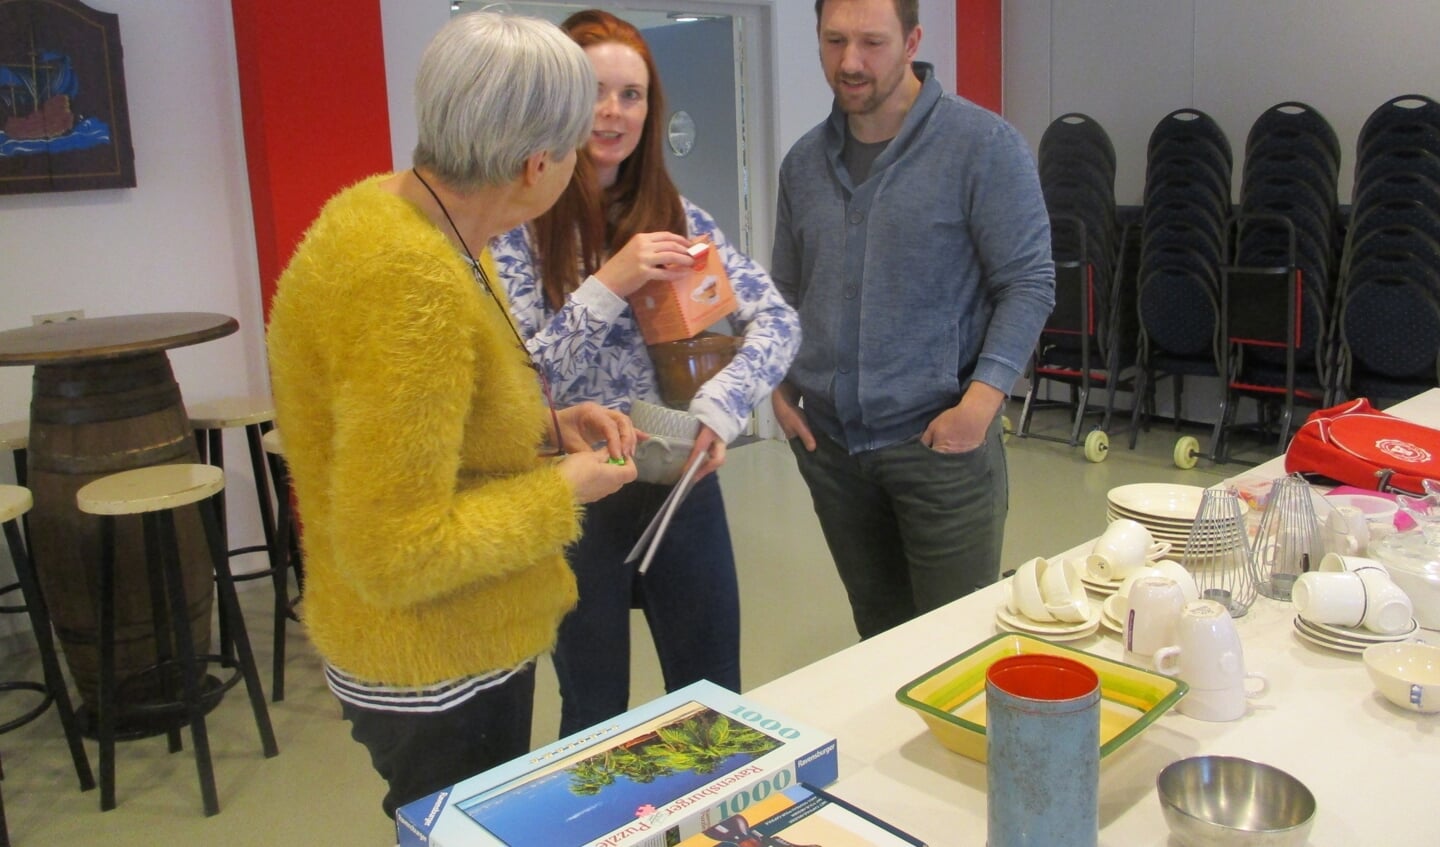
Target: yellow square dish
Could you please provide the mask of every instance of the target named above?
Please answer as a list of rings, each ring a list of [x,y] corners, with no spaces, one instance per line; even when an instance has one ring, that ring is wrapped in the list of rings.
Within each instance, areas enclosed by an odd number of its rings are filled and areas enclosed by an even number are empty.
[[[940,742],[950,750],[981,762],[987,761],[985,693],[986,671],[997,659],[1023,654],[1047,654],[1074,659],[1095,671],[1100,679],[1101,695],[1100,753],[1102,761],[1141,732],[1180,700],[1189,689],[1184,681],[1024,634],[1003,632],[979,644],[903,686],[895,694],[900,703],[917,711]]]

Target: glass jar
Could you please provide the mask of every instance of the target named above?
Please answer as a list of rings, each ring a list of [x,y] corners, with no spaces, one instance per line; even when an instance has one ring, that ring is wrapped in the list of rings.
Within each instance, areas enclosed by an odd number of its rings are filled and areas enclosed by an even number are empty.
[[[1424,628],[1440,630],[1440,542],[1428,540],[1424,532],[1419,529],[1393,534],[1371,544],[1368,551],[1371,557],[1385,565],[1392,579],[1411,598],[1417,623]]]

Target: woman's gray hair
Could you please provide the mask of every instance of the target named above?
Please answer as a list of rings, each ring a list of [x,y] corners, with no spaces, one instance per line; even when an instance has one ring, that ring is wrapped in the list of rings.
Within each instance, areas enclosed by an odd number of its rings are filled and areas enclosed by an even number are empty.
[[[506,184],[520,175],[525,159],[540,151],[563,157],[580,146],[591,129],[597,86],[592,65],[581,48],[552,23],[532,18],[477,12],[454,17],[433,38],[422,56],[415,87],[418,139],[412,162],[429,170],[451,187],[461,191]]]

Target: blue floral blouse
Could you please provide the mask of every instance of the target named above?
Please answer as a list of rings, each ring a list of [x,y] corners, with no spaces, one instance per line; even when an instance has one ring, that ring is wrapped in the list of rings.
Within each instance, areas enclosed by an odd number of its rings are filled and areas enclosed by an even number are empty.
[[[528,228],[522,226],[492,240],[490,247],[514,317],[531,356],[546,374],[558,406],[565,407],[589,400],[627,412],[635,399],[661,404],[654,369],[628,303],[591,275],[572,293],[557,312],[545,303],[543,288],[535,272],[535,261]],[[742,433],[751,411],[784,377],[800,345],[798,314],[782,299],[765,270],[733,247],[708,213],[682,198],[690,238],[708,235],[720,251],[739,306],[728,319],[745,340],[731,364],[702,386],[690,404],[689,411],[727,443]]]

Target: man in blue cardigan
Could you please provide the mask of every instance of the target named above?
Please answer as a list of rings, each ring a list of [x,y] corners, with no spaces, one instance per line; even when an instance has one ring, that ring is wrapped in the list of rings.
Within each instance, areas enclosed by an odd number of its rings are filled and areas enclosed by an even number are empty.
[[[1054,303],[1054,276],[1048,219],[1033,158],[1022,136],[999,116],[942,90],[931,66],[913,61],[921,39],[917,0],[816,0],[822,67],[835,95],[832,114],[793,145],[781,167],[772,276],[779,290],[801,315],[803,342],[787,379],[773,394],[776,417],[790,441],[848,596],[860,636],[866,638],[989,584],[998,577],[1009,491],[999,415]]]

